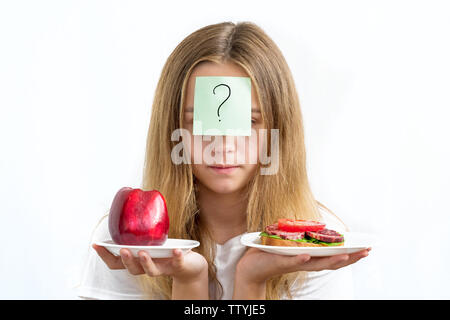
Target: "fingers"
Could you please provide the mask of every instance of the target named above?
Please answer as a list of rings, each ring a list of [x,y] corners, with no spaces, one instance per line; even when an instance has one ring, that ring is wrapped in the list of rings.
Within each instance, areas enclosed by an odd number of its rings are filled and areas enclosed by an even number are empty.
[[[301,264],[305,263],[311,259],[311,256],[307,254],[301,254],[296,257],[298,261],[296,262]]]
[[[184,258],[183,255],[182,251],[179,249],[174,249],[173,252],[173,264],[174,268],[179,268],[182,266]]]
[[[313,257],[307,260],[303,259],[298,256],[293,257],[299,261],[291,267],[296,271],[319,271],[327,269],[333,269],[335,265],[339,263],[343,263],[348,259],[348,255],[334,255],[336,256],[322,257]]]
[[[358,251],[360,252],[353,253],[349,255],[348,256],[347,254],[348,258],[340,262],[338,262],[333,266],[333,270],[341,268],[349,265],[355,263],[361,259],[367,257],[371,248],[367,248],[369,249]]]
[[[345,265],[349,257],[347,254],[340,254],[342,255],[337,255],[326,257],[315,257],[306,263],[302,266],[302,270],[307,271],[333,270],[338,269],[338,266],[343,265]]]
[[[312,258],[307,254],[299,254],[301,255],[291,256],[275,255],[274,266],[282,273],[287,273],[291,272],[298,271],[299,267],[303,265]]]
[[[121,259],[124,266],[125,266],[129,273],[133,275],[137,275],[144,274],[144,270],[141,264],[140,263],[138,258],[133,257],[129,249],[121,249],[120,252]]]
[[[296,255],[298,256],[291,257],[292,261],[287,262],[291,264],[288,268],[288,272],[291,272],[298,271],[299,266],[301,266],[308,262],[311,258],[311,256],[307,254],[299,254],[301,255]]]
[[[178,249],[173,249],[173,258],[158,258],[158,264],[149,256],[147,252],[143,251],[138,251],[138,257],[133,257],[133,256],[130,250],[124,248],[120,250],[120,256],[116,256],[109,252],[106,248],[93,244],[92,246],[108,267],[113,270],[120,269],[127,269],[128,272],[133,275],[140,275],[145,273],[150,276],[158,276],[164,274],[160,269],[161,265],[165,271],[165,272],[181,268],[184,262],[184,256],[182,251]],[[170,260],[170,269],[166,268]]]
[[[93,248],[108,267],[109,268],[113,270],[119,269],[123,269],[125,268],[120,257],[118,257],[109,252],[106,248],[93,244],[92,246]]]
[[[139,251],[138,254],[140,263],[145,273],[150,276],[157,276],[161,275],[170,274],[175,270],[179,270],[182,266],[184,261],[184,257],[182,251],[178,249],[174,249],[172,252],[174,257],[168,258],[158,258],[154,260],[149,256],[147,252],[143,251]]]
[[[368,256],[370,250],[362,250],[358,252],[350,254],[345,254],[337,255],[326,257],[320,257],[314,258],[307,262],[308,263],[303,264],[302,269],[306,271],[335,270],[349,265],[354,263],[358,261],[363,258]]]
[[[299,271],[310,271],[335,270],[347,266],[356,262],[363,258],[368,256],[369,249],[350,254],[344,254],[325,257],[311,257],[307,254],[303,254],[291,257],[279,256],[273,261],[277,269],[284,273]]]
[[[156,266],[151,257],[144,251],[139,251],[138,254],[141,265],[145,273],[150,276],[157,276],[161,274],[159,270]]]

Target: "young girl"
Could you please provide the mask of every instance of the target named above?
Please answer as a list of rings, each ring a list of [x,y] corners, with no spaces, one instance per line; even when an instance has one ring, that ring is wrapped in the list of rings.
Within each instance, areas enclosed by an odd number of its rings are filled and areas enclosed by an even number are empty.
[[[368,255],[368,250],[329,257],[312,257],[308,255],[286,256],[269,253],[241,245],[240,238],[244,233],[260,231],[281,218],[309,219],[324,221],[329,229],[344,231],[345,227],[331,212],[313,198],[307,176],[303,127],[299,101],[292,76],[285,60],[276,44],[256,24],[245,22],[236,24],[227,22],[204,27],[191,34],[177,46],[165,64],[156,90],[148,135],[142,190],[158,189],[164,196],[168,207],[170,222],[169,238],[196,239],[202,244],[185,255],[174,249],[172,258],[153,259],[142,250],[136,259],[128,249],[122,249],[119,256],[114,256],[104,248],[94,245],[89,256],[79,293],[79,297],[105,299],[299,299],[352,299],[351,269],[345,267]],[[172,141],[172,132],[183,127],[192,135],[195,76],[218,76],[251,77],[252,129],[279,129],[279,149],[277,157],[277,172],[273,174],[261,174],[261,162],[242,164],[223,171],[220,166],[225,164],[225,156],[239,154],[236,141],[226,139],[221,150],[215,150],[222,161],[213,165],[194,162],[195,151],[189,154],[192,161],[176,165],[171,157],[172,150],[180,141]],[[103,238],[108,235],[104,220],[95,237]],[[245,137],[247,144],[255,144],[255,140]],[[182,141],[193,150],[192,141]],[[204,138],[203,147],[211,142]],[[255,149],[259,153],[259,138]],[[251,155],[246,151],[246,160]]]

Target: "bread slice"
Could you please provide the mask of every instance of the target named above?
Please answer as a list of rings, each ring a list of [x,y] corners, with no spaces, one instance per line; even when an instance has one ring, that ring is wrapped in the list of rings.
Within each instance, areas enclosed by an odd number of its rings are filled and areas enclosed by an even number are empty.
[[[263,245],[278,246],[282,246],[303,247],[331,247],[325,244],[321,244],[302,242],[290,240],[279,239],[271,237],[263,236],[261,236],[261,244]],[[343,246],[344,242],[340,244],[334,246]]]

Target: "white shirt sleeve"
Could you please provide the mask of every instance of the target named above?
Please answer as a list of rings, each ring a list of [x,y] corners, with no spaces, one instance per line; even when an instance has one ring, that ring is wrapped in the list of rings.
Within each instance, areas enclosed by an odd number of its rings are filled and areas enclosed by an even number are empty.
[[[352,271],[352,265],[335,270],[326,270],[307,273],[307,278],[303,286],[298,286],[297,282],[294,282],[291,288],[292,299],[298,300],[296,299],[335,300],[333,299],[340,300],[354,299],[354,291]],[[335,230],[339,232],[345,232],[346,226],[330,213],[322,209],[321,212],[322,216],[327,228]]]
[[[90,245],[88,251],[80,283],[75,289],[78,297],[86,299],[104,299],[113,300],[118,299],[122,300],[127,299],[143,299],[143,294],[138,277],[130,274],[126,269],[120,270],[110,270],[107,266]],[[95,230],[91,244],[97,240],[103,240],[110,238],[107,223],[107,218],[103,218]]]

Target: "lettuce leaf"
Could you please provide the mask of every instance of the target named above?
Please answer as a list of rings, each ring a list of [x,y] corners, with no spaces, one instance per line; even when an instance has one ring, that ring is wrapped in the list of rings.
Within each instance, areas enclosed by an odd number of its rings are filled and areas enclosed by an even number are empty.
[[[260,235],[260,236],[264,236],[273,238],[277,239],[293,241],[300,242],[312,243],[325,245],[330,246],[338,246],[344,243],[344,241],[342,242],[335,242],[333,243],[325,242],[312,238],[305,236],[305,238],[301,239],[292,240],[288,239],[283,239],[280,237],[276,235],[269,235],[269,234],[265,232],[261,232]]]

